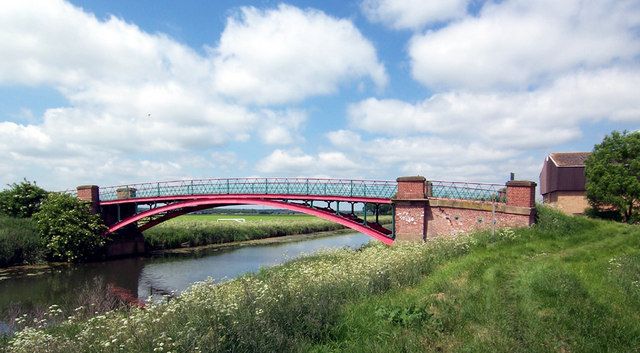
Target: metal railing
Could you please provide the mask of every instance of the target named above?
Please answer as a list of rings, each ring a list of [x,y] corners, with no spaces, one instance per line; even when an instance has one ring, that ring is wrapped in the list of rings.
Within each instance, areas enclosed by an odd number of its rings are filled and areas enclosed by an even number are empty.
[[[483,201],[492,201],[502,203],[506,203],[506,186],[501,184],[481,183],[459,182],[437,181],[431,181],[432,193],[432,197],[438,198]]]
[[[272,194],[295,195],[338,196],[383,198],[394,198],[397,191],[397,181],[305,178],[224,178],[222,179],[203,179],[131,184],[104,187],[100,187],[100,201],[107,201],[126,198],[146,198],[170,196],[241,194]],[[431,181],[431,197],[438,198],[483,201],[490,201],[502,203],[506,203],[506,186],[501,184],[461,182],[439,181]],[[64,192],[76,195],[76,190],[68,190]]]
[[[392,198],[397,190],[397,183],[393,181],[366,180],[330,179],[308,178],[228,178],[226,179],[211,179],[185,180],[162,182],[133,184],[105,187],[100,187],[100,201],[107,201],[125,198],[144,198],[168,196],[240,194],[273,194],[296,195],[343,196],[383,198]]]

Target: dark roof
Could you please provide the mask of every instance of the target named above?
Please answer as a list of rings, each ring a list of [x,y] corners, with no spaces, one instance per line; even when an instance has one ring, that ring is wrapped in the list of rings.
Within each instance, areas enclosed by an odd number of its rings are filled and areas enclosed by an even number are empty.
[[[592,153],[590,152],[556,152],[549,155],[554,164],[559,167],[584,167],[586,158]]]

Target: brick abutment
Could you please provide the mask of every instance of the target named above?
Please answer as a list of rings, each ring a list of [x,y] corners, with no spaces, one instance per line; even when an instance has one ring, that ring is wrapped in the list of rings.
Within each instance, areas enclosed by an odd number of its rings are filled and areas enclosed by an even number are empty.
[[[535,193],[536,183],[529,181],[508,181],[505,186],[506,202],[492,201],[481,201],[446,199],[440,199],[432,196],[432,184],[420,175],[411,177],[401,177],[397,179],[398,189],[396,196],[392,201],[395,209],[395,236],[397,241],[423,241],[433,237],[442,236],[453,236],[462,233],[485,229],[529,226],[535,222]]]

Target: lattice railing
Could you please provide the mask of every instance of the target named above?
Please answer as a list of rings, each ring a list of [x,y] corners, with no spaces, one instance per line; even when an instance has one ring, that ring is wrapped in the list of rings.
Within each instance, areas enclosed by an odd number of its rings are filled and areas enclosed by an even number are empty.
[[[100,200],[107,201],[122,198],[143,198],[167,196],[242,194],[274,194],[297,195],[344,196],[390,198],[394,196],[397,190],[397,183],[393,181],[330,179],[304,178],[229,178],[227,179],[206,179],[134,184],[105,187],[100,187]]]
[[[393,198],[397,191],[397,182],[380,180],[321,179],[317,178],[227,178],[225,179],[204,179],[132,184],[104,187],[100,187],[100,200],[107,201],[123,198],[145,198],[169,196],[240,194],[272,194],[295,195],[340,196],[387,198]],[[498,184],[463,182],[431,181],[432,197],[439,198],[484,201],[506,202],[506,189],[504,185]],[[75,194],[75,190],[68,190],[67,193]]]
[[[431,181],[432,187],[432,197],[439,198],[468,200],[485,201],[493,201],[502,203],[506,203],[506,189],[505,185],[485,183],[455,182],[441,181]]]

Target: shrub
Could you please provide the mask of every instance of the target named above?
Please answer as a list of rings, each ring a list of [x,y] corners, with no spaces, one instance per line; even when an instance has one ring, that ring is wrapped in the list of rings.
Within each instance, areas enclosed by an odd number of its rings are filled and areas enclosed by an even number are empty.
[[[24,263],[35,263],[43,260],[45,253],[45,245],[37,231],[34,222],[30,219],[15,218],[0,216],[0,267],[4,267]]]
[[[9,185],[9,189],[0,192],[0,213],[12,217],[27,218],[32,216],[38,209],[42,201],[48,193],[43,189],[37,186],[35,182],[29,182],[26,179],[19,183],[14,183]]]
[[[585,211],[585,215],[592,218],[596,218],[621,222],[622,218],[620,212],[616,210],[600,210],[596,208],[589,207]]]
[[[538,205],[536,209],[537,213],[537,219],[535,227],[539,234],[543,236],[550,237],[565,236],[577,233],[584,230],[594,227],[595,223],[586,218],[582,217],[569,216],[556,209],[546,206]]]
[[[39,211],[33,215],[38,230],[44,240],[51,259],[73,262],[89,259],[101,249],[106,240],[102,235],[107,229],[99,216],[92,213],[87,204],[70,195],[57,193],[50,193],[42,203]]]

